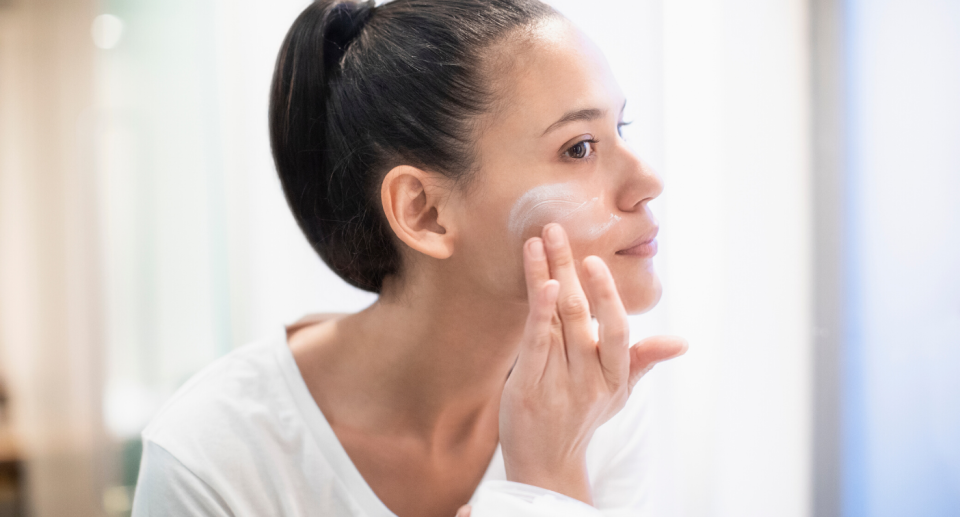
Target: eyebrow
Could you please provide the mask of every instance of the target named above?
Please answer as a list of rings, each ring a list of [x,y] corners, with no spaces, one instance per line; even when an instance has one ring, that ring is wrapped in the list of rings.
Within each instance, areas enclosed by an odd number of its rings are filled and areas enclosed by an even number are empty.
[[[540,137],[544,136],[558,128],[566,124],[577,121],[590,121],[599,119],[606,115],[607,111],[594,108],[577,110],[568,112],[546,129]],[[620,114],[622,115],[626,105],[626,99],[621,107]]]
[[[568,112],[546,129],[541,136],[543,136],[566,124],[576,121],[590,121],[602,118],[606,113],[606,111],[594,108],[589,109],[582,109]]]

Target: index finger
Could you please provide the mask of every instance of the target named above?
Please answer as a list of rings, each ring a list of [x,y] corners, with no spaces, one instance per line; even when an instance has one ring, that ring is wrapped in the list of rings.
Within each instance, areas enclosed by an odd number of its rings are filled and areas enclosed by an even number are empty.
[[[551,277],[559,281],[560,289],[558,296],[558,311],[562,325],[562,330],[568,358],[574,353],[582,356],[586,354],[596,357],[596,350],[591,325],[590,306],[580,282],[571,248],[566,233],[559,224],[551,223],[544,228],[547,259]],[[580,364],[584,361],[576,360],[572,364]]]

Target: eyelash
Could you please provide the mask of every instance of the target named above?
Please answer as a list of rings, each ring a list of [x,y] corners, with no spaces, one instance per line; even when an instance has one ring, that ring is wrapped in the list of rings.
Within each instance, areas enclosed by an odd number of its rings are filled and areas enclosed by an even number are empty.
[[[568,148],[563,154],[563,156],[569,159],[577,161],[586,160],[595,154],[594,146],[598,143],[598,140],[592,138],[590,139],[580,140]],[[577,157],[571,155],[571,151],[579,146],[583,146],[588,144],[588,152],[585,156]]]
[[[595,154],[594,146],[598,144],[598,140],[592,138],[579,141],[574,144],[563,153],[563,156],[570,159],[578,161],[587,159]],[[576,147],[586,145],[584,144],[589,144],[589,154],[578,158],[571,155],[571,151]],[[622,129],[623,127],[631,124],[632,122],[622,122],[617,124],[617,128],[618,134],[621,139],[623,138]]]

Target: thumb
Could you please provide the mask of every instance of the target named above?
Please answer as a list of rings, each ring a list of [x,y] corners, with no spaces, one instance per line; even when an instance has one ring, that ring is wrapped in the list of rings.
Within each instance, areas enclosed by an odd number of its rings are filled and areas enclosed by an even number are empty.
[[[462,506],[457,512],[455,517],[470,517],[471,511],[471,507],[468,503],[467,505]]]
[[[686,340],[678,336],[653,336],[642,340],[630,348],[630,367],[629,386],[631,390],[643,375],[647,373],[657,363],[683,355],[688,350],[688,344]]]

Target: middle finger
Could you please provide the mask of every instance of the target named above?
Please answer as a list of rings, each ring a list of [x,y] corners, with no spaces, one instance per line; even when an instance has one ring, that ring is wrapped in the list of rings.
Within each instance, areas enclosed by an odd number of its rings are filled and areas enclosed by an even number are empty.
[[[584,356],[596,358],[597,352],[593,337],[589,304],[579,279],[575,262],[566,233],[560,225],[553,223],[544,227],[544,240],[551,277],[557,280],[560,284],[557,303],[568,360],[571,362],[571,366],[583,366]]]

